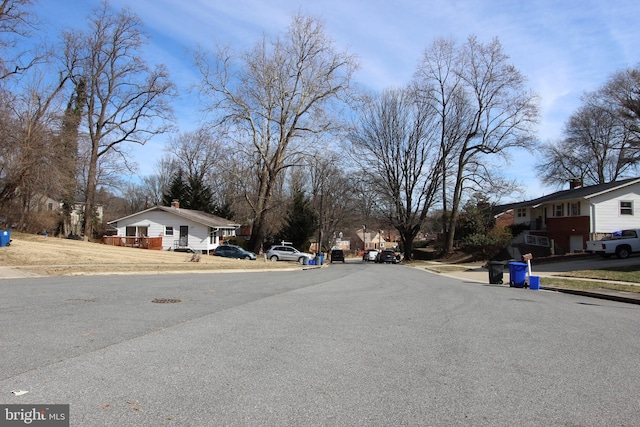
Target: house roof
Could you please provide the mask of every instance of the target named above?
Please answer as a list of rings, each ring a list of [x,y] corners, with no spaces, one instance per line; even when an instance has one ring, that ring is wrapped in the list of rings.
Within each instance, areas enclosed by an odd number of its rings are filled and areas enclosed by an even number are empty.
[[[636,177],[623,180],[588,186],[584,186],[560,191],[534,199],[527,201],[500,206],[498,210],[504,211],[510,209],[525,207],[538,207],[546,203],[577,199],[588,199],[599,195],[635,184],[640,183],[640,177]]]
[[[120,221],[147,213],[153,211],[157,210],[181,217],[206,226],[214,228],[236,229],[240,227],[240,224],[236,224],[229,220],[218,216],[200,211],[173,207],[161,206],[155,206],[148,209],[108,222],[108,224],[116,224]]]

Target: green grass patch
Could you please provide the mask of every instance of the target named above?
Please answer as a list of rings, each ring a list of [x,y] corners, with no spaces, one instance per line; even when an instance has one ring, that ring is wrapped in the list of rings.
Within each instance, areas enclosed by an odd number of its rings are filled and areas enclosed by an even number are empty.
[[[640,286],[612,283],[605,281],[600,281],[558,278],[552,277],[541,277],[540,284],[543,287],[554,287],[567,289],[582,290],[586,291],[591,290],[603,289],[626,292],[640,293]]]
[[[574,277],[594,279],[617,281],[637,283],[640,283],[640,266],[624,266],[626,267],[621,267],[593,270],[584,270],[564,273],[561,275],[568,277]]]

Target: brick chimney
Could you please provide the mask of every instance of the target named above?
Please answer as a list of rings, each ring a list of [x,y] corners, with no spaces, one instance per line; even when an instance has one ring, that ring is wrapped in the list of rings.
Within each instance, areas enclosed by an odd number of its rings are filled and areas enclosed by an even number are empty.
[[[570,180],[569,179],[569,183],[570,189],[575,189],[580,188],[583,186],[583,182],[581,178],[574,178]]]
[[[171,203],[171,207],[178,209],[179,209],[179,200],[177,199],[173,199]]]

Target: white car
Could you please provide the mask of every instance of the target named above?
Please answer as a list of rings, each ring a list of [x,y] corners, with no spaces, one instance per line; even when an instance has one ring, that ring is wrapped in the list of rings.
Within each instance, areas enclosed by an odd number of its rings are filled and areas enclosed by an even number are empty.
[[[367,262],[371,261],[375,261],[378,254],[379,253],[378,250],[372,249],[365,251],[365,253],[363,255],[363,261]]]
[[[308,253],[302,252],[291,246],[277,245],[270,248],[267,253],[267,258],[272,261],[295,261],[301,264],[305,264],[305,260],[308,265],[308,261],[313,259],[313,255]]]

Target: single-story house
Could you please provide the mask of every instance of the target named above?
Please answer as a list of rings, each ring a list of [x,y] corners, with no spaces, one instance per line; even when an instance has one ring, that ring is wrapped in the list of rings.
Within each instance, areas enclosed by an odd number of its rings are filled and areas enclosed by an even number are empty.
[[[162,237],[162,250],[184,250],[188,249],[208,253],[213,250],[227,238],[234,237],[240,225],[226,219],[200,211],[180,208],[178,202],[174,201],[171,207],[163,206],[156,206],[107,223],[117,229],[117,236],[129,238],[156,237]]]
[[[512,210],[513,224],[524,224],[529,226],[528,239],[524,242],[535,244],[539,240],[544,244],[548,240],[553,242],[554,246],[567,253],[583,251],[587,240],[593,240],[623,229],[640,228],[640,177],[638,177],[597,185],[583,186],[580,181],[570,181],[570,189],[557,192],[529,201],[509,205],[503,212]]]

